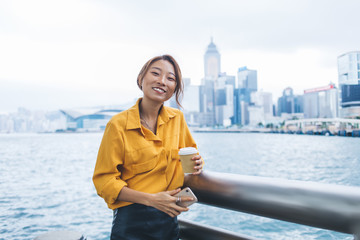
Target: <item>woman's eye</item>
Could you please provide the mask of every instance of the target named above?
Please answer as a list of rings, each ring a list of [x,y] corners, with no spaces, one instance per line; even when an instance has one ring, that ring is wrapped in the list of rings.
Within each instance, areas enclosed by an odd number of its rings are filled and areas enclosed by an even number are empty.
[[[175,79],[170,77],[171,78],[167,78],[171,81],[175,81]]]
[[[152,72],[153,75],[158,76],[159,74],[160,73],[154,72]]]

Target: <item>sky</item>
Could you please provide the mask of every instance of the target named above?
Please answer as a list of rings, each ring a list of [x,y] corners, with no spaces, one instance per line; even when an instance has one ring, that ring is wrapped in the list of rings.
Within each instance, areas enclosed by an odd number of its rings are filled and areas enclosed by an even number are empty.
[[[274,103],[286,87],[292,87],[295,94],[302,94],[305,89],[325,86],[331,82],[338,85],[337,70],[337,57],[347,52],[360,50],[360,33],[359,18],[360,0],[215,0],[151,0],[126,1],[122,0],[0,0],[0,112],[16,112],[19,106],[32,110],[53,110],[82,107],[123,104],[141,96],[141,91],[137,88],[136,81],[137,75],[144,63],[153,56],[163,54],[172,54],[179,63],[184,77],[191,78],[192,84],[199,85],[204,75],[203,57],[212,36],[221,56],[221,71],[236,76],[239,67],[245,66],[258,71],[258,89],[273,94]]]

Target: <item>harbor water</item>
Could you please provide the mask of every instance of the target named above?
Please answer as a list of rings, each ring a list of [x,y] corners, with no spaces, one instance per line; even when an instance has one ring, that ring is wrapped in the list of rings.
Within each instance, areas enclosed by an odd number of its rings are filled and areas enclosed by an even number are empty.
[[[0,135],[0,239],[33,239],[37,236],[50,231],[67,230],[77,231],[94,240],[109,239],[112,217],[112,213],[101,198],[97,196],[91,180],[102,133],[92,133],[70,134],[62,133],[60,134],[12,134]],[[246,175],[270,177],[355,186],[360,186],[360,138],[342,137],[248,133],[193,133],[200,152],[206,162],[205,170]],[[181,214],[182,218],[222,228],[261,239],[318,239],[354,239],[350,235],[281,221],[233,211],[221,209],[200,204],[191,205],[189,212]]]

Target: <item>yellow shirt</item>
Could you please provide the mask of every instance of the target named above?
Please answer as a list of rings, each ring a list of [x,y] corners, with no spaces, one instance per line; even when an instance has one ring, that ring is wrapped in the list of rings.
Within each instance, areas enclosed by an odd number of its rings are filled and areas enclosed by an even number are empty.
[[[122,188],[126,186],[132,189],[148,193],[155,193],[163,191],[173,190],[183,185],[184,175],[178,153],[179,149],[185,147],[196,147],[196,144],[191,135],[186,123],[182,112],[176,109],[163,106],[158,117],[156,135],[151,131],[141,125],[140,121],[139,108],[140,98],[133,107],[114,116],[107,124],[99,150],[93,177],[93,181],[98,194],[105,200],[109,208],[114,209],[132,204],[130,203],[116,200]]]

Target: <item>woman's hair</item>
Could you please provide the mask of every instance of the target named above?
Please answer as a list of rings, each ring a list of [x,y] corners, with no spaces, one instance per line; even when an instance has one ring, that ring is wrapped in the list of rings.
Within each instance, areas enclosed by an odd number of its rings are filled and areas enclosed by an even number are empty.
[[[175,59],[172,56],[168,55],[160,55],[162,56],[157,56],[152,58],[146,62],[140,71],[137,78],[137,84],[140,89],[142,89],[142,82],[144,77],[151,65],[152,64],[157,61],[162,60],[167,61],[173,65],[175,71],[176,85],[174,93],[176,100],[177,106],[182,107],[180,103],[183,93],[184,86],[182,79],[181,71],[179,66]]]

